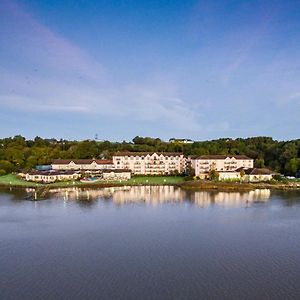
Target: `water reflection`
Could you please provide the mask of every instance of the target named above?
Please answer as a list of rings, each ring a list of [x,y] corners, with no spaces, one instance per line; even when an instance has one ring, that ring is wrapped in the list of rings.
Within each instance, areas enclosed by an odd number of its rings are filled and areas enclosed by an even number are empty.
[[[61,198],[65,201],[74,200],[91,204],[98,200],[111,200],[114,204],[119,205],[134,203],[144,203],[150,205],[159,205],[165,203],[179,203],[185,201],[192,203],[200,207],[206,207],[210,205],[217,205],[229,207],[248,206],[256,202],[265,202],[269,200],[271,193],[269,189],[259,189],[247,192],[230,192],[208,191],[187,191],[175,186],[129,186],[127,187],[114,187],[97,189],[67,188],[61,188],[50,190],[48,196],[52,198]],[[32,192],[29,188],[28,193]]]
[[[53,190],[45,195],[46,201],[36,202],[24,201],[24,196],[34,190],[0,191],[0,299],[133,299],[299,299],[300,257],[300,191],[279,191],[257,190],[246,193],[213,191],[188,191],[170,186],[87,189],[70,188]],[[295,203],[292,209],[285,203]],[[223,209],[236,206],[242,209]],[[265,204],[253,205],[257,200]],[[243,209],[252,205],[254,209]]]
[[[257,189],[252,191],[246,192],[217,192],[197,191],[191,194],[191,198],[193,202],[197,205],[201,207],[205,207],[214,204],[224,206],[236,207],[241,206],[248,206],[255,202],[264,202],[268,201],[271,195],[271,191],[268,189]]]

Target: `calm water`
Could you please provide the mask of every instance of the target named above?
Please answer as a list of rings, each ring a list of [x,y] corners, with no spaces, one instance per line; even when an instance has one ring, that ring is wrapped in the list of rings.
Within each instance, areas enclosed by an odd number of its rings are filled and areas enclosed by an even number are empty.
[[[264,190],[247,193],[201,192],[186,192],[176,187],[132,187],[132,188],[92,190],[57,190],[50,193],[45,200],[37,202],[25,201],[26,191],[0,191],[0,299],[173,299],[300,299],[300,192],[272,192]]]

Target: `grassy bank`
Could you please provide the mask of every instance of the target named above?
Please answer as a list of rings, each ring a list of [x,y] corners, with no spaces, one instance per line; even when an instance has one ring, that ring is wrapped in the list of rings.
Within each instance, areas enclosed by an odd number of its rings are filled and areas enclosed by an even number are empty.
[[[248,183],[230,182],[226,182],[195,180],[187,181],[178,185],[184,189],[203,190],[210,190],[233,191],[248,191],[256,189],[276,189],[283,190],[296,189],[300,189],[300,182],[288,182],[284,183],[280,182],[270,182]]]
[[[198,190],[215,190],[234,191],[249,191],[254,189],[254,188],[251,184],[245,183],[225,182],[218,182],[199,180],[190,180],[192,181],[187,181],[178,185],[183,188],[185,189]]]
[[[218,182],[198,180],[193,180],[187,181],[183,176],[135,176],[127,181],[107,181],[85,182],[78,181],[58,182],[46,184],[30,182],[17,178],[17,176],[13,174],[7,174],[9,175],[0,176],[0,187],[21,187],[44,188],[71,187],[75,186],[82,187],[107,187],[116,186],[151,185],[176,185],[185,189],[202,190],[212,190],[235,191],[247,191],[255,189],[261,189],[265,188],[270,189],[279,189],[283,190],[294,189],[300,189],[300,182],[293,181],[282,183],[283,182],[263,183],[250,183],[228,182]]]
[[[7,186],[14,187],[47,187],[51,188],[60,187],[69,187],[74,186],[87,187],[91,186],[92,187],[118,186],[139,185],[174,185],[179,184],[184,182],[184,177],[178,176],[133,176],[130,180],[126,181],[106,181],[84,182],[78,181],[58,182],[46,184],[40,183],[28,182],[24,180],[17,178],[17,176],[13,174],[7,174],[9,175],[0,176],[0,186],[7,187]]]
[[[31,183],[18,178],[17,177],[16,175],[12,174],[7,174],[9,175],[0,176],[0,186],[22,186],[26,187],[35,186],[37,185],[35,183]]]

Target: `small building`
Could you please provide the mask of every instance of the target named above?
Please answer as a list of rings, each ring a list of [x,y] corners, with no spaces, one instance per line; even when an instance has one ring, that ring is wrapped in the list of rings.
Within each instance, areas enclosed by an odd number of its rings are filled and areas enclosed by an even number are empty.
[[[102,178],[105,180],[129,180],[131,177],[131,170],[127,169],[109,169],[105,170],[102,170]]]
[[[241,178],[240,172],[238,171],[220,171],[218,172],[219,174],[219,180],[240,180]]]
[[[201,178],[205,178],[210,171],[214,170],[218,172],[222,172],[235,171],[239,168],[253,168],[253,159],[250,158],[244,155],[202,155],[200,156],[192,156],[188,159],[191,165],[195,172],[195,176],[197,176]]]
[[[186,144],[193,144],[194,142],[193,140],[189,139],[181,139],[171,138],[170,140],[169,138],[169,143],[173,143]]]
[[[254,182],[270,181],[277,173],[266,168],[249,168],[244,170],[245,174],[243,177],[243,181]]]
[[[19,175],[25,179],[27,181],[38,182],[45,183],[49,183],[57,181],[73,180],[77,180],[80,176],[78,172],[70,170],[66,171],[54,171],[56,170],[44,171],[33,170],[26,173],[19,173]]]

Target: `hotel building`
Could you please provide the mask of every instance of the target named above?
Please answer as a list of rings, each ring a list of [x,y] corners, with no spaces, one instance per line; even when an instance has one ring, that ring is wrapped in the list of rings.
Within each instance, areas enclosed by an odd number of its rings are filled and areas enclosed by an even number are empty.
[[[53,170],[74,170],[93,171],[110,169],[114,169],[114,165],[112,160],[88,159],[57,159],[53,161],[51,165]]]
[[[206,178],[211,170],[214,170],[220,173],[224,173],[225,179],[235,178],[239,177],[235,174],[240,172],[235,171],[240,168],[246,169],[253,168],[253,159],[250,158],[244,155],[237,155],[233,156],[229,155],[203,155],[201,156],[194,156],[189,158],[190,163],[195,172],[195,176],[202,178]]]
[[[122,169],[130,169],[133,174],[148,175],[169,175],[177,173],[181,173],[185,172],[186,160],[183,154],[179,153],[167,153],[145,152],[121,152],[113,154],[113,163],[115,168]]]

